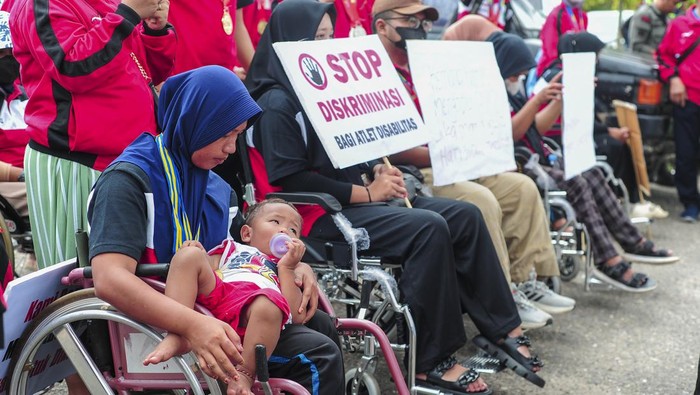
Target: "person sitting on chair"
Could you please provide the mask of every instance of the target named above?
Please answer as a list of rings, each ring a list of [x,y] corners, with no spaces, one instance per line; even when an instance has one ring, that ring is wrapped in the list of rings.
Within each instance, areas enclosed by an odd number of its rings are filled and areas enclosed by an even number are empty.
[[[93,191],[88,210],[91,227],[89,252],[96,295],[135,319],[181,336],[198,358],[202,370],[208,375],[226,381],[237,375],[234,366],[243,362],[240,338],[229,324],[199,313],[154,290],[134,274],[137,263],[171,262],[176,252],[186,240],[197,240],[209,250],[228,237],[236,200],[231,188],[210,170],[235,152],[237,138],[261,111],[233,72],[220,66],[207,66],[169,78],[164,85],[159,98],[157,119],[163,133],[157,137],[146,133],[137,138],[100,176]],[[335,394],[343,392],[344,376],[342,361],[335,328],[328,315],[316,310],[318,295],[313,273],[308,265],[300,263],[294,271],[303,283],[303,299],[297,309],[303,306],[306,325],[288,325],[282,332],[269,364],[270,375],[295,380],[314,394]]]
[[[260,42],[246,81],[253,96],[264,111],[246,139],[250,144],[250,155],[258,200],[273,191],[298,192],[323,192],[332,195],[344,206],[342,213],[354,227],[365,228],[371,241],[367,254],[400,261],[402,266],[399,289],[403,301],[409,306],[417,328],[416,359],[416,380],[422,385],[454,393],[491,393],[476,372],[457,363],[453,355],[467,341],[461,313],[468,313],[482,334],[480,344],[516,365],[518,373],[534,381],[542,382],[536,373],[543,364],[528,351],[529,340],[522,336],[521,321],[481,214],[474,205],[449,199],[414,197],[412,209],[385,204],[389,200],[406,198],[406,191],[401,172],[397,168],[375,163],[336,170],[308,118],[273,48],[273,43],[332,38],[334,10],[331,5],[308,0],[286,0],[273,11],[268,27]],[[304,219],[302,235],[325,240],[344,241],[331,216],[314,206],[303,206],[298,209]],[[361,173],[368,174],[373,181],[365,186]],[[369,202],[384,204],[357,205]]]
[[[546,160],[548,153],[540,135],[549,129],[562,112],[562,85],[559,81],[562,75],[557,75],[547,86],[528,100],[522,89],[513,89],[523,85],[519,77],[536,65],[529,50],[521,38],[507,33],[502,33],[490,37],[507,91],[512,111],[513,139],[516,143],[526,146],[539,155],[542,166],[560,188],[567,192],[567,198],[576,212],[578,220],[585,224],[591,238],[591,245],[599,277],[612,285],[631,292],[641,292],[653,290],[657,283],[642,273],[635,273],[630,266],[617,251],[613,243],[614,239],[627,251],[627,258],[632,260],[661,263],[670,263],[678,260],[670,250],[656,248],[653,242],[644,238],[639,231],[632,223],[607,183],[601,171],[595,167],[566,181],[563,170],[552,167]]]
[[[246,223],[241,230],[241,238],[245,245],[228,238],[208,252],[198,241],[185,241],[172,260],[166,281],[165,294],[186,306],[192,307],[196,301],[213,313],[215,317],[230,324],[243,341],[243,363],[237,366],[238,378],[228,382],[228,392],[241,393],[251,390],[256,374],[255,348],[259,343],[265,346],[269,357],[286,323],[303,324],[304,308],[300,307],[292,311],[289,306],[300,306],[302,295],[301,290],[296,286],[294,273],[305,251],[305,245],[298,238],[301,227],[301,217],[294,206],[280,199],[269,199],[250,207],[246,216]],[[158,363],[169,359],[186,347],[185,339],[171,332],[144,361],[145,365]],[[282,245],[276,246],[274,240],[276,236],[287,236]]]

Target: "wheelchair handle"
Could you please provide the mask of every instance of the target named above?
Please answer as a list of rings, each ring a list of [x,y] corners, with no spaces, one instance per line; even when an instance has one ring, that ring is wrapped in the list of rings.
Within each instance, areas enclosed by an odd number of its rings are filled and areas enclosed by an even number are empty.
[[[255,347],[256,373],[258,382],[265,382],[269,381],[268,363],[267,358],[266,351],[266,347],[261,344],[257,344]]]
[[[314,193],[298,192],[292,193],[276,192],[267,194],[265,198],[279,198],[294,204],[317,205],[321,207],[327,213],[334,214],[339,212],[343,209],[340,204],[332,195],[325,193]]]

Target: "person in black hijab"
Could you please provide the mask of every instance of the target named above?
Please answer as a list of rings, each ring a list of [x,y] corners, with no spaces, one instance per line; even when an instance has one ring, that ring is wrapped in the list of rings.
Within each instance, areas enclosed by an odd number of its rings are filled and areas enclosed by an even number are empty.
[[[356,228],[365,228],[371,238],[366,254],[398,260],[404,268],[399,283],[402,300],[409,306],[417,328],[416,363],[417,383],[457,394],[490,392],[476,372],[459,365],[453,355],[467,341],[461,313],[468,313],[482,334],[476,341],[488,342],[499,355],[512,361],[518,373],[544,385],[544,381],[535,374],[542,364],[528,353],[529,340],[520,331],[521,321],[479,209],[470,204],[448,199],[416,197],[412,200],[413,209],[386,204],[357,206],[356,203],[387,202],[406,197],[406,191],[401,172],[374,161],[338,170],[334,168],[300,103],[272,47],[274,42],[308,40],[326,37],[334,16],[333,7],[308,0],[287,0],[276,8],[259,45],[246,81],[252,96],[264,110],[247,139],[259,199],[271,191],[300,192],[325,192],[335,197],[344,207],[342,212]],[[330,217],[312,206],[303,206],[298,208],[304,219],[302,235],[329,240],[342,241],[343,237]],[[373,181],[365,185],[362,175]]]
[[[595,167],[566,181],[562,169],[553,167],[549,161],[540,159],[544,169],[553,179],[559,188],[567,192],[567,199],[572,205],[577,215],[577,219],[585,224],[591,239],[591,245],[596,265],[594,275],[602,281],[629,292],[646,292],[656,288],[656,282],[644,274],[633,271],[629,263],[618,253],[613,242],[615,239],[626,252],[625,258],[640,262],[670,263],[678,260],[670,250],[656,249],[653,242],[644,238],[636,227],[630,222],[629,218],[605,180],[604,176],[599,168]],[[552,153],[544,144],[541,135],[548,131],[562,113],[560,72],[547,86],[530,99],[519,92],[513,93],[509,91],[508,96],[511,107],[514,140],[517,144],[523,144],[542,157],[549,158]],[[516,79],[527,72],[534,62],[523,40],[516,36],[508,35],[503,42],[498,43],[494,42],[496,58],[505,81]],[[526,50],[515,50],[518,45]],[[515,74],[509,75],[514,70],[521,70]]]

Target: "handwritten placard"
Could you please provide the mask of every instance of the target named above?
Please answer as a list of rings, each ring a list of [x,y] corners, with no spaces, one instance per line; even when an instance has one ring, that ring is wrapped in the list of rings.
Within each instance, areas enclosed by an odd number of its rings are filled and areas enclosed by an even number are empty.
[[[563,119],[562,126],[565,176],[567,180],[574,177],[595,166],[595,149],[593,136],[594,118],[594,87],[595,64],[596,57],[595,53],[570,53],[562,55],[563,63]]]
[[[514,153],[510,112],[504,83],[499,71],[492,44],[488,42],[408,40],[407,44],[411,72],[426,126],[430,129],[434,139],[430,141],[429,148],[434,177],[434,184],[439,186],[496,174],[515,169]]]
[[[402,151],[427,143],[429,138],[422,121],[386,52],[376,35],[355,38],[315,41],[275,43],[273,46],[309,119],[335,168],[343,168]]]

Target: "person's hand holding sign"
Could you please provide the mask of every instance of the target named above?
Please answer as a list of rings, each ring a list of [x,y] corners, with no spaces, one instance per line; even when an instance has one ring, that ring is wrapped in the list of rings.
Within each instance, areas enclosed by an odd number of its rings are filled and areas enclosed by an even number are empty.
[[[395,167],[389,167],[386,165],[376,165],[374,168],[374,180],[368,187],[371,195],[372,201],[387,201],[396,198],[403,198],[407,196],[402,172]]]
[[[546,87],[540,90],[535,96],[535,100],[541,105],[549,103],[551,101],[562,101],[562,92],[563,84],[560,82],[564,73],[559,72],[549,83]]]

